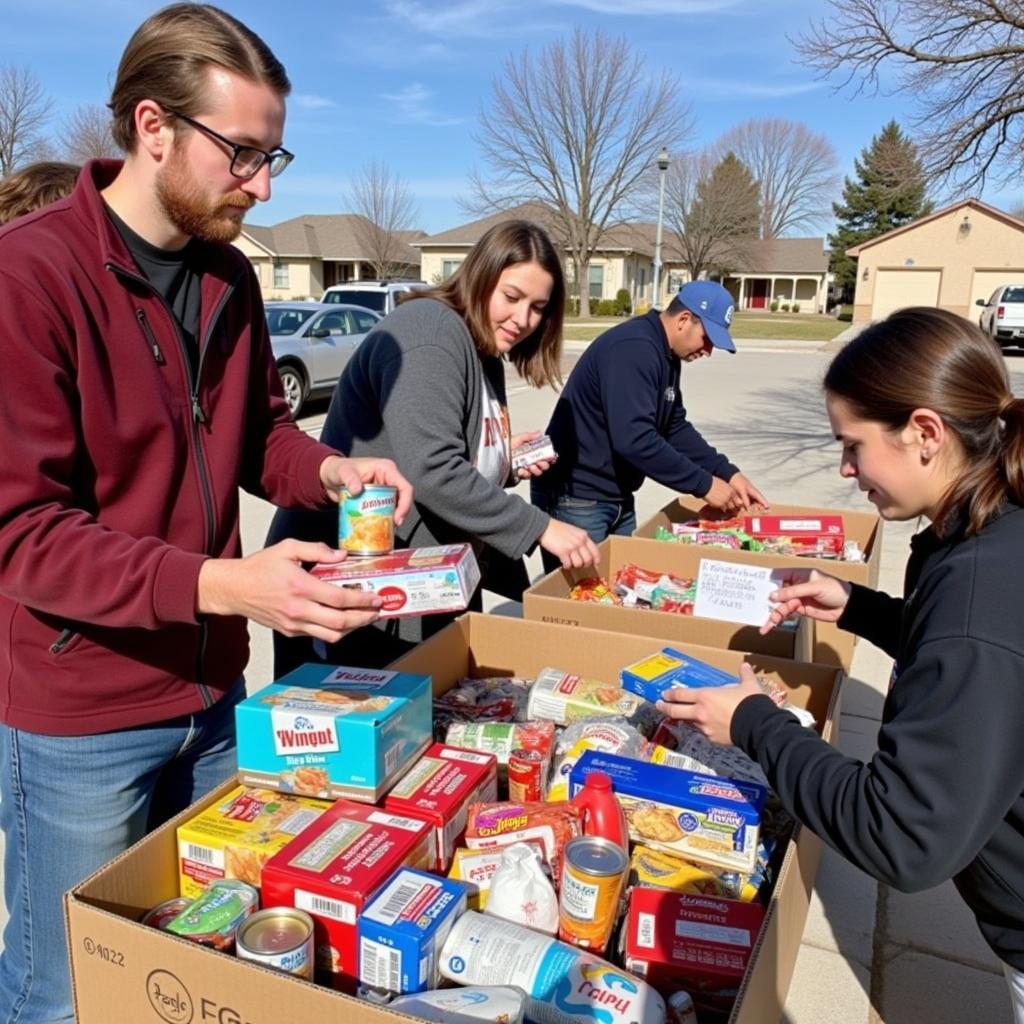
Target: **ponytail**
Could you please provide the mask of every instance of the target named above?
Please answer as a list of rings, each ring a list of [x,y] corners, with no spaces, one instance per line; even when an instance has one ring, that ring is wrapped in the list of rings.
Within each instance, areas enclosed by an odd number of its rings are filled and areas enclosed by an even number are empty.
[[[1007,393],[1001,405],[998,417],[1002,423],[1002,449],[1000,455],[1000,464],[1008,495],[1018,504],[1024,504],[1024,400]]]

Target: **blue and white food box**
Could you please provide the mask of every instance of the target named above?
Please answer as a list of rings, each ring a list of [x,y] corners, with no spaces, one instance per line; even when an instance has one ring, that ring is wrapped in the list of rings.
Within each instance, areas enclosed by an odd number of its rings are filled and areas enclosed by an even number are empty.
[[[441,949],[455,920],[467,909],[467,887],[461,883],[409,868],[400,868],[378,892],[358,917],[359,979],[362,985],[396,994],[435,990],[441,982],[439,963]]]
[[[570,797],[577,795],[590,771],[602,771],[610,777],[615,795],[625,812],[631,841],[730,870],[750,874],[756,865],[761,817],[767,793],[765,786],[640,761],[614,754],[588,751],[577,762],[570,774]]]
[[[651,655],[621,670],[620,677],[622,687],[652,702],[660,700],[665,691],[676,687],[699,688],[736,684],[740,681],[736,676],[670,647],[665,647],[659,652]]]
[[[239,781],[313,797],[376,803],[432,743],[432,688],[430,676],[306,663],[248,698],[236,707]]]

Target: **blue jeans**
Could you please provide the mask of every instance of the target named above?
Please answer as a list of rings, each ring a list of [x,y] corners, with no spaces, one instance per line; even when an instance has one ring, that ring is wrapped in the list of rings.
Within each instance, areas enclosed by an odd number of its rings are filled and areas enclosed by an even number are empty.
[[[606,501],[578,498],[563,494],[554,496],[536,486],[531,489],[531,500],[534,505],[558,520],[584,529],[595,543],[599,543],[611,535],[632,535],[637,525],[633,496],[621,502]],[[561,564],[557,558],[546,551],[541,550],[542,560],[546,572],[551,572]]]
[[[63,894],[139,839],[232,775],[236,768],[234,707],[246,694],[241,680],[212,708],[164,722],[99,735],[59,737],[36,734],[0,725],[0,825],[4,834],[4,892],[10,919],[4,931],[4,947],[0,960],[0,1020],[7,1024],[40,1024],[74,1020],[63,910]]]

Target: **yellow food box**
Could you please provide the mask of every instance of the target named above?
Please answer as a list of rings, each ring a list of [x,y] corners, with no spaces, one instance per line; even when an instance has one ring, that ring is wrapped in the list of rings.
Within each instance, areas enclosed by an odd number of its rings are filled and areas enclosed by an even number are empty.
[[[268,789],[239,786],[228,793],[223,800],[212,805],[178,827],[177,832],[180,892],[183,897],[195,898],[212,881],[223,878],[238,879],[258,887],[264,863],[329,808],[333,802],[284,794]]]
[[[708,865],[703,865],[641,845],[635,845],[630,863],[629,885],[666,889],[690,894],[737,899],[747,903],[757,899],[758,890],[747,875],[736,872],[726,872]]]

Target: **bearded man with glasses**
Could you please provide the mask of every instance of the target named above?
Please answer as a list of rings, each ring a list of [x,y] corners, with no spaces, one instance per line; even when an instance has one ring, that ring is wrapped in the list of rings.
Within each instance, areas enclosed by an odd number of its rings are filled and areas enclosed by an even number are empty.
[[[305,634],[331,642],[378,617],[376,597],[319,583],[301,565],[344,557],[324,545],[288,541],[243,558],[239,538],[239,486],[282,506],[327,507],[339,489],[372,482],[398,486],[400,519],[411,504],[411,488],[388,459],[350,459],[304,435],[290,420],[270,348],[259,287],[247,258],[231,245],[249,208],[270,196],[270,180],[292,160],[282,144],[289,79],[265,43],[236,19],[207,5],[176,4],[153,15],[134,34],[122,56],[110,103],[114,136],[127,158],[86,164],[71,195],[0,230],[0,354],[6,377],[0,413],[0,447],[8,453],[0,486],[0,787],[0,821],[5,837],[4,886],[10,918],[0,959],[0,1021],[32,1024],[73,1019],[61,900],[63,892],[234,772],[234,705],[245,695],[243,672],[248,657],[247,618],[291,635]]]

